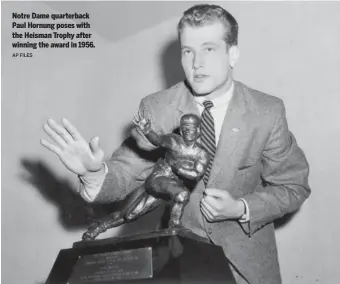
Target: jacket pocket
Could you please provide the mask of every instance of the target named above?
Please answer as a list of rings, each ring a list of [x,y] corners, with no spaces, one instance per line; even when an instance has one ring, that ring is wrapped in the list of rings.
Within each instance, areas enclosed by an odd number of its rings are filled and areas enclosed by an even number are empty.
[[[246,164],[248,165],[243,165],[239,167],[238,166],[238,171],[240,171],[245,170],[253,166],[253,164]]]

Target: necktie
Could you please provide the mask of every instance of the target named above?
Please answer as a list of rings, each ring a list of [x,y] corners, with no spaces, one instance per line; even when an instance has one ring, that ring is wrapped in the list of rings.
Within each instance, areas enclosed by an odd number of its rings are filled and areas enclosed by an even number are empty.
[[[214,120],[211,114],[210,110],[213,106],[213,103],[210,101],[204,101],[203,104],[205,108],[204,109],[202,113],[201,120],[201,143],[203,147],[207,150],[210,155],[210,161],[207,169],[203,177],[203,180],[205,184],[206,185],[208,181],[212,165],[216,150]]]

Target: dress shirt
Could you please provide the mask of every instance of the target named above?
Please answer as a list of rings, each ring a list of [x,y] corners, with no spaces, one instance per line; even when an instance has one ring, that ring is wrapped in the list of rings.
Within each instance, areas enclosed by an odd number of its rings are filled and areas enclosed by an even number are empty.
[[[108,171],[106,164],[104,162],[104,174],[101,172],[96,173],[96,172],[88,174],[85,176],[80,176],[80,193],[83,198],[89,202],[94,201],[99,192]],[[233,82],[228,91],[223,95],[219,97],[215,98],[211,100],[214,106],[210,110],[211,113],[214,120],[215,132],[215,136],[216,146],[217,146],[221,132],[223,123],[228,107],[230,101],[232,97],[234,88],[234,84]],[[238,220],[241,222],[248,222],[250,217],[249,214],[249,208],[247,202],[242,198],[238,200],[242,200],[245,205],[245,214]],[[204,97],[195,96],[196,105],[201,115],[204,108],[203,102],[208,99]]]
[[[223,123],[228,107],[230,101],[232,97],[234,86],[233,82],[232,85],[228,91],[223,95],[214,99],[210,100],[213,104],[213,106],[210,110],[210,112],[214,120],[215,136],[216,147],[217,147],[222,128]],[[195,96],[194,98],[197,104],[196,104],[200,113],[201,116],[204,109],[204,107],[203,102],[207,100],[205,97]]]
[[[213,107],[209,110],[214,120],[215,136],[216,147],[217,147],[220,136],[222,129],[223,124],[229,104],[233,94],[234,86],[233,81],[232,84],[228,91],[223,95],[219,97],[209,100],[213,103]],[[238,199],[244,202],[245,208],[245,214],[238,220],[241,222],[248,222],[250,217],[249,207],[245,200],[241,198],[242,199]],[[201,116],[204,109],[203,102],[207,100],[205,97],[194,96],[196,103],[197,101],[197,106]]]

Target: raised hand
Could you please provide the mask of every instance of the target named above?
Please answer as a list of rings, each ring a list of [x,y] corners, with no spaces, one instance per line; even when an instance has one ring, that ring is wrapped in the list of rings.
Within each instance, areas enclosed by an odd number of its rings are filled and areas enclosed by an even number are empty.
[[[62,125],[57,124],[54,120],[50,119],[43,125],[43,129],[48,136],[55,142],[51,143],[43,139],[40,140],[41,144],[46,148],[57,155],[66,167],[68,169],[74,173],[80,175],[84,175],[89,172],[93,172],[98,171],[102,168],[102,164],[104,159],[104,152],[99,146],[99,137],[94,137],[89,143],[84,139],[73,125],[67,119],[62,119]]]
[[[151,128],[151,119],[149,118],[144,118],[141,114],[139,110],[136,116],[135,114],[134,117],[135,119],[133,121],[136,126],[144,133],[142,134],[147,134]]]

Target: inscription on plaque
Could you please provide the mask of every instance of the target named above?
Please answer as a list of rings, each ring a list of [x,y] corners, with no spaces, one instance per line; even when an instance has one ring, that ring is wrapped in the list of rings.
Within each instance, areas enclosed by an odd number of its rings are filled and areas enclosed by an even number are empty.
[[[67,284],[105,283],[105,282],[131,279],[143,279],[152,278],[153,274],[152,265],[152,250],[150,246],[146,248],[143,248],[128,250],[109,252],[88,255],[80,256],[76,263],[72,273]]]

